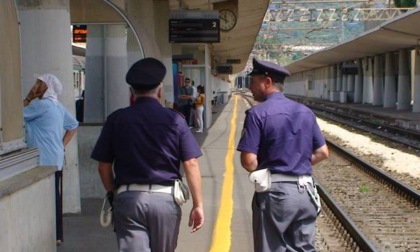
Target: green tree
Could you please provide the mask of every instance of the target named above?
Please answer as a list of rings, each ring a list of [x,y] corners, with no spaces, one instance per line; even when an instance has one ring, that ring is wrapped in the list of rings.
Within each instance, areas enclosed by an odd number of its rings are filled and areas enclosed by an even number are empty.
[[[399,8],[410,7],[416,7],[416,5],[417,1],[415,0],[394,0],[394,2],[395,6]]]

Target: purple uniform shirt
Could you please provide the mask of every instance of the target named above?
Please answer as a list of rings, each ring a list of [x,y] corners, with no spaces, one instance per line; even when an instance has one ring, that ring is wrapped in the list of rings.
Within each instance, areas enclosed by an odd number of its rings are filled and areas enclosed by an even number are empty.
[[[249,152],[257,155],[258,163],[258,169],[266,168],[270,168],[272,173],[279,173],[293,175],[312,175],[311,158],[313,151],[325,144],[325,140],[316,121],[316,117],[310,109],[303,105],[286,98],[282,93],[278,92],[268,96],[267,100],[253,107],[247,111],[242,136],[238,145],[237,150],[243,152]]]
[[[200,148],[197,142],[186,123],[185,119],[177,112],[163,107],[156,99],[146,97],[137,99],[133,106],[118,110],[110,115],[105,123],[100,136],[95,146],[91,156],[94,160],[105,162],[114,163],[115,181],[116,185],[129,184],[135,183],[140,184],[157,184],[168,185],[173,184],[174,179],[180,179],[181,176],[179,172],[180,162],[188,160],[192,158],[196,158],[202,155]]]

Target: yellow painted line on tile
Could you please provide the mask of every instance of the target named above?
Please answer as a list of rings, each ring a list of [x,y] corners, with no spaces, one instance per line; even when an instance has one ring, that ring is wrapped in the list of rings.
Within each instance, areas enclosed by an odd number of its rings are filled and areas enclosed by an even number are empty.
[[[231,243],[231,223],[233,212],[233,194],[234,164],[233,160],[235,149],[236,120],[237,116],[237,112],[238,96],[235,96],[234,105],[232,116],[230,123],[230,132],[228,142],[228,147],[226,156],[225,161],[225,169],[220,201],[220,205],[214,230],[213,231],[212,245],[210,251],[211,252],[226,252],[230,251]]]

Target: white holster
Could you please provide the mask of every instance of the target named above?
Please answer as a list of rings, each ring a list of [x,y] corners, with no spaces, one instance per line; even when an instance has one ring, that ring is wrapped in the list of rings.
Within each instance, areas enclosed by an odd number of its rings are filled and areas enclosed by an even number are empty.
[[[300,187],[304,187],[313,201],[317,208],[317,213],[319,216],[319,214],[321,210],[321,206],[320,197],[317,191],[317,187],[312,177],[302,176],[300,176],[299,179],[298,184]],[[311,185],[313,189],[313,193],[311,189],[311,188],[308,187],[308,185]]]
[[[112,223],[113,219],[112,212],[112,207],[109,207],[107,210],[106,207],[107,198],[105,195],[103,202],[100,214],[100,223],[102,227],[106,227],[108,226]]]
[[[189,198],[189,189],[187,185],[185,184],[180,180],[175,180],[174,185],[174,190],[173,195],[176,202],[179,206],[182,206],[182,204],[186,203]]]
[[[267,167],[266,169],[262,169],[254,171],[249,174],[249,180],[254,184],[256,193],[257,192],[261,192],[268,191],[271,187],[271,173],[269,169]]]

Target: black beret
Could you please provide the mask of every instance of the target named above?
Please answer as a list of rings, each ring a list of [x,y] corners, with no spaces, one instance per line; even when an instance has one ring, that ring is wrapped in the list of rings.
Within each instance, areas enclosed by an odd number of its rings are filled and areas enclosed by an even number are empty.
[[[126,75],[126,82],[136,89],[150,90],[158,86],[163,80],[165,76],[166,72],[166,68],[162,62],[154,58],[148,57],[150,58],[145,58],[138,61],[132,65]]]
[[[276,79],[274,80],[276,81],[283,81],[286,76],[290,76],[290,72],[286,69],[274,63],[253,58],[253,69],[251,73],[248,74],[251,75],[268,75]]]

